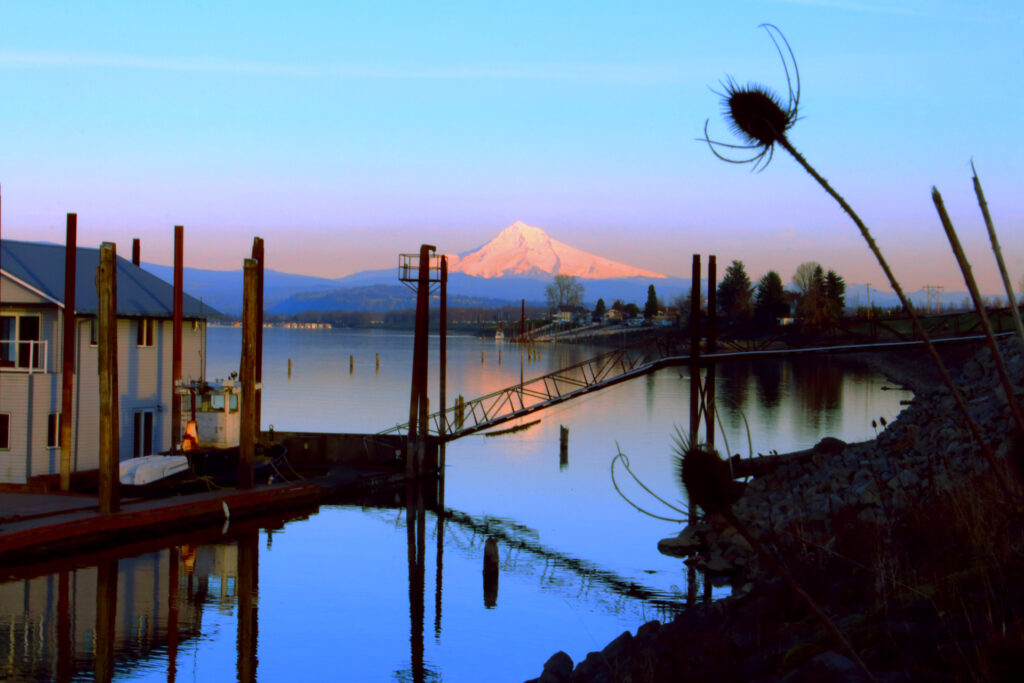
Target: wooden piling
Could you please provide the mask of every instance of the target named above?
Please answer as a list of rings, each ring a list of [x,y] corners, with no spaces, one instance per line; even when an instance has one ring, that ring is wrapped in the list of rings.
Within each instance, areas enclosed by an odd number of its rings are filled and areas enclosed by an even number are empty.
[[[350,375],[354,373],[354,355],[350,355],[349,364]]]
[[[492,536],[487,539],[485,544],[483,568],[484,600],[485,607],[492,608],[496,606],[498,593],[499,567],[499,552],[496,538]]]
[[[406,477],[414,477],[422,474],[422,466],[428,429],[427,420],[428,353],[429,315],[429,279],[430,257],[436,248],[432,245],[422,244],[419,255],[419,263],[412,380],[410,400],[410,414],[406,469]]]
[[[689,428],[688,435],[690,446],[696,447],[699,435],[700,375],[699,357],[700,353],[701,288],[700,281],[701,266],[699,254],[693,254],[691,281],[690,326],[690,356],[689,371],[690,377],[689,416]],[[688,573],[687,588],[687,605],[695,604],[697,597],[696,571],[691,567]],[[688,521],[692,523],[698,516],[697,506],[689,499],[688,504]]]
[[[447,326],[447,291],[448,261],[446,255],[442,255],[440,261],[441,274],[440,281],[439,322],[439,332],[440,336],[439,343],[440,366],[439,371],[439,407],[442,414],[439,430],[441,438],[439,469],[443,472],[445,464],[444,436],[446,432],[446,422],[444,418],[447,405],[446,398],[447,352],[446,340]]]
[[[481,351],[481,365],[484,365],[484,357],[485,359],[484,353],[485,352]]]
[[[380,365],[379,353],[376,353],[375,356],[376,372],[379,373]]]
[[[290,358],[288,359],[287,368],[287,374],[288,378],[291,378],[292,372],[292,359]]]
[[[708,353],[715,353],[717,344],[717,278],[716,255],[709,255],[707,280],[708,292],[708,305],[707,348]],[[706,366],[704,384],[705,442],[713,449],[715,440],[715,397],[716,365],[712,362]],[[710,581],[706,585],[710,590]],[[727,459],[730,454],[726,454]]]
[[[244,287],[241,359],[239,376],[242,391],[241,400],[239,461],[238,466],[238,489],[242,490],[251,488],[253,484],[253,465],[255,454],[255,441],[257,427],[255,423],[255,400],[256,314],[258,278],[257,263],[254,259],[246,259],[244,263]]]
[[[568,466],[568,445],[569,429],[563,425],[560,425],[560,445],[559,454],[560,470],[565,470]]]
[[[100,248],[100,264],[97,270],[98,324],[98,357],[100,380],[100,443],[99,466],[99,510],[105,514],[119,511],[119,439],[120,427],[119,414],[117,326],[116,269],[116,245],[105,241]]]
[[[498,365],[501,366],[502,364],[502,350],[499,346],[498,353]]]
[[[255,374],[255,381],[257,385],[255,400],[255,424],[258,430],[261,425],[262,392],[263,331],[264,325],[264,267],[265,259],[263,238],[254,237],[252,252],[252,257],[257,263],[257,292],[256,297],[257,319]]]
[[[183,226],[175,225],[174,231],[173,304],[172,339],[172,381],[171,404],[171,446],[173,452],[178,452],[182,437],[181,410],[181,396],[177,390],[182,378],[182,328],[183,306]]]
[[[77,214],[68,212],[66,219],[65,276],[63,322],[62,381],[62,398],[59,424],[60,468],[60,490],[66,492],[70,490],[72,459],[73,396],[75,366],[74,361],[76,336],[76,296],[77,258]]]

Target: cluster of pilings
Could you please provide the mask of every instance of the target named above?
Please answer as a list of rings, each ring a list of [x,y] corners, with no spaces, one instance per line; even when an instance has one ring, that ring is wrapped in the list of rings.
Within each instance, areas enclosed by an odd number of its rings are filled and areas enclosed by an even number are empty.
[[[104,241],[101,246],[96,278],[98,306],[97,312],[100,425],[99,482],[99,507],[102,512],[116,512],[119,508],[119,451],[120,429],[117,332],[117,267],[116,244]],[[238,488],[252,487],[255,439],[260,421],[261,400],[264,244],[261,238],[255,237],[251,257],[244,261],[243,339],[240,369],[242,396]],[[77,213],[68,213],[66,222],[61,403],[59,475],[61,491],[70,491],[73,456],[72,418],[75,368],[74,363],[77,258]],[[184,226],[174,226],[173,307],[171,423],[172,452],[179,452],[182,438],[181,401],[177,388],[182,378],[183,258]],[[132,249],[132,264],[141,265],[141,242],[135,237]]]

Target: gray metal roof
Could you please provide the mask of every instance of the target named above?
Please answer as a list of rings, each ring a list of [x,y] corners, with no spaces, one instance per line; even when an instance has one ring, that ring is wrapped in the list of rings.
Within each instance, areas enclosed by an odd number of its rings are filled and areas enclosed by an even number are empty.
[[[64,303],[65,246],[57,244],[2,240],[0,244],[0,269],[56,301]],[[139,316],[169,318],[173,316],[173,285],[117,256],[117,307],[119,316]],[[98,304],[95,280],[99,261],[99,249],[78,247],[76,251],[76,314],[97,314]],[[219,312],[189,295],[183,294],[183,317],[204,319]]]

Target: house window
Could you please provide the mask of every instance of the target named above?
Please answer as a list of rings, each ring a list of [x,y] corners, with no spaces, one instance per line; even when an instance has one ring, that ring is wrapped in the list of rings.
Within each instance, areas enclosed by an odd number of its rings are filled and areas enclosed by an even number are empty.
[[[48,448],[57,448],[61,446],[60,438],[61,434],[60,420],[61,414],[59,413],[50,413],[48,417],[47,444]]]
[[[39,315],[5,315],[0,317],[0,366],[37,369],[42,367],[41,320]]]
[[[10,429],[10,413],[0,413],[0,450],[9,450],[10,446],[10,437],[9,433]]]
[[[139,457],[153,454],[153,421],[154,413],[150,410],[145,411],[137,411],[134,415],[134,446],[133,457]]]
[[[137,346],[144,347],[153,346],[154,328],[154,320],[150,318],[142,318],[137,320]]]

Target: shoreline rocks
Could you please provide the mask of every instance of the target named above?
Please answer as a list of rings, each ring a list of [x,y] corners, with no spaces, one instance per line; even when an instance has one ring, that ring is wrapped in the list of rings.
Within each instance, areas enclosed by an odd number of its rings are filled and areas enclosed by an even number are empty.
[[[731,510],[757,537],[800,573],[810,588],[822,582],[820,599],[830,601],[846,632],[869,618],[850,610],[887,587],[863,583],[877,564],[895,562],[882,551],[881,536],[897,534],[910,510],[920,518],[940,496],[953,496],[987,475],[989,466],[979,451],[946,386],[932,382],[935,372],[926,357],[907,362],[903,353],[898,361],[875,359],[872,363],[895,381],[912,387],[916,398],[871,441],[847,444],[827,438],[808,451],[756,459],[733,470],[755,475]],[[745,539],[723,518],[710,515],[657,544],[661,553],[684,558],[687,564],[733,586],[733,596],[711,604],[691,607],[669,624],[651,622],[640,627],[635,637],[625,633],[600,652],[591,654],[566,674],[566,653],[536,681],[679,680],[860,680],[860,672],[842,655],[823,643],[798,600],[767,571]],[[995,363],[987,349],[979,349],[963,361],[953,375],[982,434],[999,459],[1014,454],[1016,447],[1009,407],[996,376]],[[1015,388],[1024,387],[1024,350],[1018,339],[1002,340],[1001,352]],[[836,555],[863,564],[870,572],[845,571],[822,575],[820,565]],[[883,647],[872,664],[885,672]],[[927,628],[912,620],[902,629]],[[879,677],[907,681],[902,673]]]

